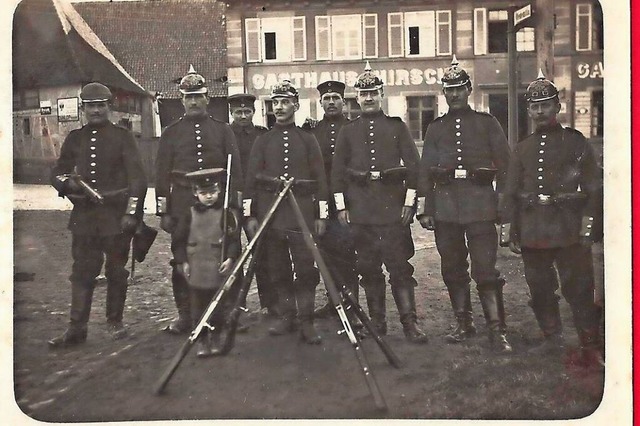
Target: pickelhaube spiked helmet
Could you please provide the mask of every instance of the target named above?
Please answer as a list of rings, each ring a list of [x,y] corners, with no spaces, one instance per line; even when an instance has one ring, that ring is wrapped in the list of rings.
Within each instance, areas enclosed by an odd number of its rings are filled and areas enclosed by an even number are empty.
[[[441,80],[444,88],[458,87],[463,85],[470,84],[470,78],[468,74],[464,69],[459,66],[459,63],[454,53],[450,67],[446,68],[442,77]]]
[[[273,86],[271,91],[270,98],[282,97],[293,98],[298,98],[298,92],[296,88],[292,86],[290,80],[282,80],[280,83]]]
[[[359,75],[354,86],[358,90],[374,90],[381,89],[384,83],[375,73],[374,75],[368,60],[365,66],[364,72]]]
[[[92,82],[84,86],[81,90],[80,97],[83,103],[100,102],[106,102],[112,100],[112,94],[109,88],[102,84],[97,82]]]
[[[550,99],[557,98],[559,93],[557,88],[551,80],[546,79],[541,69],[540,68],[538,76],[533,82],[531,82],[527,88],[525,96],[528,102],[538,102]]]
[[[206,82],[203,76],[197,73],[192,65],[190,65],[189,71],[181,80],[179,84],[179,89],[182,94],[202,94],[207,93],[207,89]]]

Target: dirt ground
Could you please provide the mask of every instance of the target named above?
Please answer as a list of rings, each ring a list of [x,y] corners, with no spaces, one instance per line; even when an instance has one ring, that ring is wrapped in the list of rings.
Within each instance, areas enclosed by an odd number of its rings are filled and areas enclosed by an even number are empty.
[[[57,422],[179,419],[384,419],[567,419],[587,416],[599,406],[603,388],[604,374],[576,366],[577,339],[566,302],[561,305],[568,350],[561,358],[530,357],[526,351],[541,339],[531,310],[520,258],[500,249],[498,266],[508,283],[505,292],[509,338],[514,347],[513,355],[497,356],[490,351],[478,297],[473,291],[474,314],[480,335],[461,345],[447,345],[443,339],[453,321],[448,297],[439,272],[439,259],[431,234],[414,225],[417,252],[413,260],[419,285],[416,294],[419,322],[431,339],[428,345],[413,345],[405,341],[393,299],[388,290],[387,305],[389,334],[385,339],[405,365],[399,369],[392,367],[370,337],[361,344],[389,408],[387,412],[376,411],[352,347],[345,335],[337,335],[338,323],[331,319],[316,321],[324,341],[319,347],[301,343],[296,334],[272,338],[267,332],[271,320],[261,314],[254,283],[248,297],[248,312],[240,318],[251,327],[247,333],[238,335],[234,349],[226,356],[202,360],[189,353],[169,383],[163,396],[154,396],[151,388],[186,338],[159,332],[175,313],[169,278],[169,238],[161,231],[145,262],[136,266],[136,281],[129,289],[124,319],[131,336],[121,341],[111,341],[106,333],[104,284],[96,287],[87,343],[72,349],[49,350],[45,341],[65,330],[69,310],[70,235],[65,226],[69,212],[51,211],[15,211],[14,216],[15,269],[14,298],[14,382],[16,405],[29,416],[42,421]],[[318,287],[316,304],[324,303],[324,288]],[[158,229],[158,219],[149,215],[145,220]]]

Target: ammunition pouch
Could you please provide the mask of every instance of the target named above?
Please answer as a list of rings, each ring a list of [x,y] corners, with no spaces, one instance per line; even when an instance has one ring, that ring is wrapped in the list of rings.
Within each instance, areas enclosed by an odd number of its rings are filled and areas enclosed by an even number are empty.
[[[518,196],[522,208],[529,208],[535,205],[550,206],[555,206],[562,209],[578,209],[583,207],[587,196],[581,192],[573,192],[569,193],[560,193],[552,195],[525,193],[520,193]]]
[[[431,178],[436,185],[446,185],[456,180],[467,180],[478,185],[491,185],[495,178],[498,169],[489,168],[467,169],[469,170],[438,167],[430,167],[430,174]]]
[[[259,189],[270,192],[276,192],[282,189],[284,181],[278,177],[270,177],[259,173],[256,177],[256,187]],[[304,196],[310,196],[316,194],[318,189],[318,184],[316,180],[295,179],[292,189],[295,195]]]
[[[381,171],[358,171],[353,169],[347,168],[347,174],[351,181],[360,185],[365,185],[371,182],[378,181],[391,184],[394,183],[402,183],[407,177],[407,167],[395,167]]]

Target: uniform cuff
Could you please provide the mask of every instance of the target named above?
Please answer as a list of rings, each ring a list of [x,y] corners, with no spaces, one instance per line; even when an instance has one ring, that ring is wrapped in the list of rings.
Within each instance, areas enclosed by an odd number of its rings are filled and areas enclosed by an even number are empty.
[[[139,197],[130,196],[128,200],[127,207],[127,214],[132,215],[136,214],[138,206],[139,201]]]
[[[417,209],[416,214],[417,216],[426,215],[426,197],[422,196],[417,198]]]
[[[242,203],[243,207],[243,216],[246,217],[251,217],[253,216],[252,211],[252,199],[244,199]]]
[[[167,213],[167,198],[165,197],[156,197],[156,214],[158,215],[162,215]]]
[[[319,219],[327,219],[329,216],[329,209],[328,202],[323,200],[321,200],[317,203],[319,203]]]
[[[580,232],[580,236],[583,237],[591,237],[592,235],[592,229],[594,220],[594,216],[583,216],[582,218],[582,222]]]
[[[509,244],[511,240],[511,225],[510,223],[500,224],[499,237],[499,245],[502,247],[507,247]]]
[[[414,189],[410,189],[410,188],[406,190],[404,205],[404,206],[408,207],[412,207],[415,205],[416,197],[416,190]]]
[[[338,211],[347,209],[346,208],[344,194],[340,192],[341,193],[335,193],[334,195],[334,199],[336,207]]]

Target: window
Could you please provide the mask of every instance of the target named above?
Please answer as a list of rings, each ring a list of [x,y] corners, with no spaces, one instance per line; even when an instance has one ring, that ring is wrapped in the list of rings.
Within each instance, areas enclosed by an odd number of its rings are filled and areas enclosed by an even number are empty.
[[[388,39],[389,57],[431,57],[447,55],[451,55],[452,49],[452,38],[451,11],[421,11],[417,12],[388,13]]]
[[[37,109],[40,107],[39,98],[39,94],[38,90],[23,90],[21,91],[13,92],[13,110]]]
[[[355,98],[345,98],[344,103],[343,111],[343,115],[350,120],[353,120],[357,118],[361,115],[361,110],[360,106]]]
[[[508,53],[508,48],[507,32],[508,28],[508,10],[488,10],[484,8],[478,8],[474,10],[474,53],[477,55],[483,55],[489,53]],[[518,52],[535,51],[535,28],[523,27],[516,34],[516,49]]]
[[[436,116],[436,96],[410,96],[406,98],[407,106],[407,113],[408,119],[407,123],[411,135],[414,140],[422,140],[430,122],[434,120]]]
[[[604,117],[603,108],[604,104],[603,97],[603,91],[599,90],[600,91],[592,91],[592,112],[591,137],[603,137]]]
[[[23,123],[23,135],[28,136],[32,135],[31,134],[31,131],[30,118],[23,118],[22,125]]]
[[[340,60],[370,58],[376,58],[378,54],[377,14],[353,15],[316,16],[316,60]]]
[[[598,50],[603,48],[603,43],[602,10],[600,4],[596,2],[595,7],[592,3],[576,4],[576,51],[582,51]]]
[[[246,62],[259,62],[263,61],[284,62],[306,60],[306,26],[304,16],[292,17],[256,18],[249,18],[245,20]]]
[[[141,112],[141,100],[136,96],[130,93],[116,92],[114,95],[112,103],[112,109],[116,111],[140,114]]]

